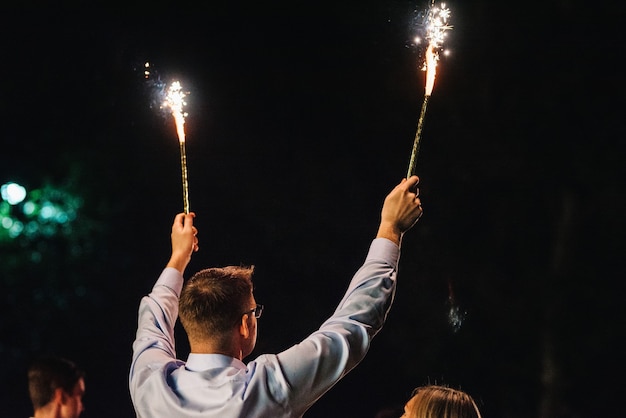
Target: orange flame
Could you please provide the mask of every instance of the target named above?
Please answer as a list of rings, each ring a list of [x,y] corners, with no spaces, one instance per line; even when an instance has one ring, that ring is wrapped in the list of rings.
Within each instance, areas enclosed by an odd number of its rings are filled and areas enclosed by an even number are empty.
[[[425,90],[425,96],[431,96],[434,85],[436,72],[436,54],[433,46],[431,42],[428,47],[425,54],[426,77]]]
[[[181,143],[185,142],[184,124],[186,115],[183,111],[183,108],[186,104],[185,99],[185,94],[182,90],[180,82],[176,81],[171,84],[165,101],[163,105],[170,108],[175,121],[178,138]]]
[[[175,121],[177,133],[179,140],[179,142],[185,142],[185,136],[184,125],[185,121],[184,116],[182,113],[178,112],[172,112]]]

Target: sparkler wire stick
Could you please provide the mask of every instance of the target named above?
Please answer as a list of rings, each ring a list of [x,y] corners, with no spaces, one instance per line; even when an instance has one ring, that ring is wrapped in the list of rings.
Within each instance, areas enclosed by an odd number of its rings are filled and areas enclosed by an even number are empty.
[[[415,174],[415,163],[419,152],[419,148],[424,119],[428,102],[430,96],[425,96],[423,101],[419,118],[418,123],[417,129],[414,141],[407,174],[407,179],[411,176]]]
[[[177,81],[170,86],[164,105],[170,108],[175,121],[179,140],[180,153],[182,177],[183,201],[184,213],[189,214],[188,180],[186,154],[185,139],[184,124],[186,115],[183,111],[183,108],[186,104],[184,100],[185,94],[182,90],[181,84]]]
[[[187,214],[189,213],[189,205],[188,186],[187,165],[186,160],[185,141],[179,141],[180,148],[181,162],[182,176],[183,198],[184,213]]]
[[[433,90],[436,72],[436,66],[438,59],[438,50],[443,42],[445,35],[445,31],[453,28],[446,23],[450,15],[449,9],[447,9],[443,3],[439,8],[434,5],[434,0],[432,0],[423,24],[426,29],[426,38],[429,43],[425,53],[425,59],[424,68],[426,71],[425,94],[421,109],[407,173],[407,178],[415,174],[415,164],[418,155],[424,120],[428,103]]]

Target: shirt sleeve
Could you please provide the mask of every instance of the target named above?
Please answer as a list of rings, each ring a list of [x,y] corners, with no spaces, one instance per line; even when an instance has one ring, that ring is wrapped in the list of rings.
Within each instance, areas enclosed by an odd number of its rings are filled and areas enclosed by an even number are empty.
[[[139,308],[138,321],[138,327],[135,340],[133,344],[133,355],[129,378],[131,397],[134,397],[135,389],[140,386],[153,370],[161,368],[168,362],[177,361],[175,347],[174,328],[178,315],[178,302],[183,283],[182,273],[173,268],[165,268],[153,288],[150,294],[142,298]]]
[[[296,416],[303,414],[309,407],[363,359],[369,348],[371,340],[382,328],[394,298],[397,268],[400,252],[396,244],[384,238],[378,238],[373,241],[364,263],[351,280],[346,293],[331,317],[323,323],[321,327],[300,343],[276,355],[262,355],[256,361],[257,374],[267,374],[263,380],[269,386],[275,401],[284,405]]]

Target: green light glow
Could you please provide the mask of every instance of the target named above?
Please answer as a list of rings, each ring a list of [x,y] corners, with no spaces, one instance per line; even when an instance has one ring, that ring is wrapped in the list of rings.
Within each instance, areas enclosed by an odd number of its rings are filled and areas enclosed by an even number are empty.
[[[2,196],[0,203],[0,241],[12,240],[21,237],[31,240],[35,240],[39,237],[51,237],[59,235],[66,236],[72,232],[71,222],[76,219],[78,211],[82,206],[83,202],[81,198],[75,196],[64,190],[48,185],[28,191],[16,183],[8,182],[1,186]]]
[[[18,184],[16,183],[10,182],[0,186],[0,194],[3,200],[7,202],[11,205],[15,205],[23,201],[26,196],[26,189]]]

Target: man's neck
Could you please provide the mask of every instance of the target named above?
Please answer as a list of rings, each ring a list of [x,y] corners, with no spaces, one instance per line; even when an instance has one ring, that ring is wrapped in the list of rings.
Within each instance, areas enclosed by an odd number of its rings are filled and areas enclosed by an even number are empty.
[[[221,344],[214,341],[190,342],[191,353],[196,354],[219,354],[235,358],[241,361],[243,357],[241,347],[238,347],[238,344]]]
[[[61,418],[60,411],[60,407],[54,403],[52,403],[45,406],[34,411],[33,418]]]

